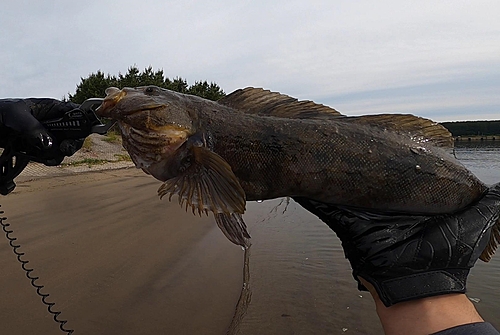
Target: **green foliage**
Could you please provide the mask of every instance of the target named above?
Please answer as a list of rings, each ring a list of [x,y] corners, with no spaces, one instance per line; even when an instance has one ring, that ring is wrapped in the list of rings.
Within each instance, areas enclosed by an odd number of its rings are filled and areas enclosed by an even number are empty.
[[[87,99],[97,97],[101,98],[105,97],[105,89],[109,87],[116,87],[120,88],[153,85],[182,93],[195,95],[212,100],[217,100],[225,96],[224,92],[217,84],[198,81],[193,85],[189,86],[186,80],[178,76],[172,80],[165,76],[163,70],[154,71],[151,66],[146,68],[142,72],[135,66],[130,67],[125,75],[120,73],[118,76],[106,75],[99,69],[96,73],[92,73],[86,78],[81,78],[81,82],[77,86],[75,94],[69,94],[69,100],[76,103],[81,103]]]
[[[116,162],[125,161],[129,161],[131,162],[132,160],[128,154],[115,154]]]
[[[82,149],[85,151],[91,151],[93,143],[92,144],[92,139],[89,137],[87,137],[84,141],[83,146],[82,144]]]
[[[107,132],[107,133],[102,139],[107,142],[110,143],[114,143],[121,142],[121,134],[115,130],[111,130]]]
[[[99,165],[104,164],[108,162],[108,160],[104,159],[89,158],[85,158],[83,159],[78,161],[67,163],[62,163],[61,166],[73,166],[88,165],[89,169],[92,165]]]
[[[80,160],[67,163],[63,163],[60,165],[64,167],[73,166],[77,166],[86,165],[90,168],[95,165],[102,165],[108,163],[113,162],[132,161],[129,155],[127,154],[116,154],[114,155],[115,159],[113,160],[108,159],[90,158],[84,158]]]
[[[475,135],[483,136],[500,135],[500,121],[461,121],[459,122],[446,122],[440,123],[445,127],[451,132],[453,136],[477,136]]]
[[[111,77],[109,74],[105,76],[104,73],[99,70],[96,74],[92,73],[88,78],[81,78],[81,82],[77,86],[75,95],[68,94],[70,101],[77,103],[81,103],[87,99],[92,97],[103,98],[105,97],[105,89],[112,86],[116,86],[118,83],[116,77]]]
[[[216,101],[225,96],[224,92],[219,88],[219,86],[214,83],[208,84],[206,80],[202,82],[196,82],[192,86],[188,88],[188,94],[195,95],[211,100]]]
[[[187,81],[179,77],[177,77],[172,81],[168,80],[168,83],[163,87],[174,91],[186,94],[188,91],[188,85]]]

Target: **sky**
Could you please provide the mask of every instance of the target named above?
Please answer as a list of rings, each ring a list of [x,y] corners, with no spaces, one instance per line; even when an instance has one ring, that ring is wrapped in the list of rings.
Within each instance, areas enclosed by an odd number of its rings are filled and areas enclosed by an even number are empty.
[[[409,113],[439,121],[480,120],[500,120],[500,0],[477,0],[471,1],[341,0],[253,0],[183,1],[153,0],[130,1],[4,0],[0,6],[0,98],[25,97],[51,97],[59,99],[74,93],[81,79],[99,70],[114,75],[127,72],[129,67],[162,69],[168,78],[182,77],[192,84],[196,81],[216,82],[226,93],[249,86],[265,88],[298,98],[328,105],[349,116],[388,113]]]

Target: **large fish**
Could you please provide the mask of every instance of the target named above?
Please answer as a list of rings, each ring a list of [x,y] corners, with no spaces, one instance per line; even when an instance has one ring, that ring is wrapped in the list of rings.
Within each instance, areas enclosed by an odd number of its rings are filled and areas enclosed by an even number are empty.
[[[237,90],[216,102],[151,86],[134,88],[107,88],[107,95],[97,114],[117,120],[122,133],[123,143],[135,165],[164,183],[158,191],[160,196],[177,194],[181,204],[199,213],[211,211],[224,234],[233,242],[245,246],[249,237],[242,219],[246,201],[298,196],[346,207],[393,213],[428,215],[452,213],[468,206],[484,194],[488,188],[451,155],[453,140],[451,134],[439,124],[417,116],[388,114],[353,117],[345,117],[332,108],[309,101],[299,101],[286,95],[255,88]]]

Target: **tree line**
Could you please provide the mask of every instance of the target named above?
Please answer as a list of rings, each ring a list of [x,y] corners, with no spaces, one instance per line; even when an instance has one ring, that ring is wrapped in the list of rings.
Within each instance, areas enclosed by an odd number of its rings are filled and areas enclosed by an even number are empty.
[[[196,95],[208,99],[216,101],[225,96],[225,92],[216,83],[204,81],[197,81],[192,85],[188,85],[187,81],[179,76],[172,79],[166,77],[163,70],[155,70],[150,66],[141,71],[135,66],[131,66],[125,74],[112,75],[106,74],[100,70],[95,73],[91,73],[87,78],[81,78],[81,82],[77,86],[75,95],[69,94],[69,100],[76,103],[81,103],[89,98],[99,97],[103,98],[105,95],[105,89],[109,87],[116,87],[120,88],[153,85],[182,93]],[[453,136],[485,136],[500,135],[500,121],[459,121],[455,122],[446,122],[440,123],[451,132]]]
[[[69,100],[76,103],[80,104],[88,98],[105,98],[105,89],[109,87],[117,87],[117,88],[153,85],[163,88],[182,93],[195,95],[215,101],[226,95],[225,93],[216,83],[204,81],[197,81],[192,85],[188,85],[187,81],[179,76],[172,79],[166,77],[163,70],[153,70],[152,66],[145,68],[142,72],[135,66],[131,66],[128,70],[126,74],[119,74],[118,76],[107,74],[99,70],[95,73],[91,73],[87,78],[81,78],[81,82],[77,86],[75,94],[69,94]]]
[[[453,136],[485,136],[500,135],[500,120],[495,121],[466,121],[446,122],[440,123],[445,127],[451,132]]]

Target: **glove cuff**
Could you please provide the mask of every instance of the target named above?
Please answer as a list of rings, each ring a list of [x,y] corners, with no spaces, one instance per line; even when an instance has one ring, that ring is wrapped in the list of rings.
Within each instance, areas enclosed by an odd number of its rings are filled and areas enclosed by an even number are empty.
[[[411,300],[452,293],[466,293],[466,282],[470,269],[447,269],[445,270],[436,270],[423,273],[414,274],[386,280],[382,281],[376,281],[370,276],[359,275],[371,283],[375,288],[382,302],[388,307],[397,303]]]

